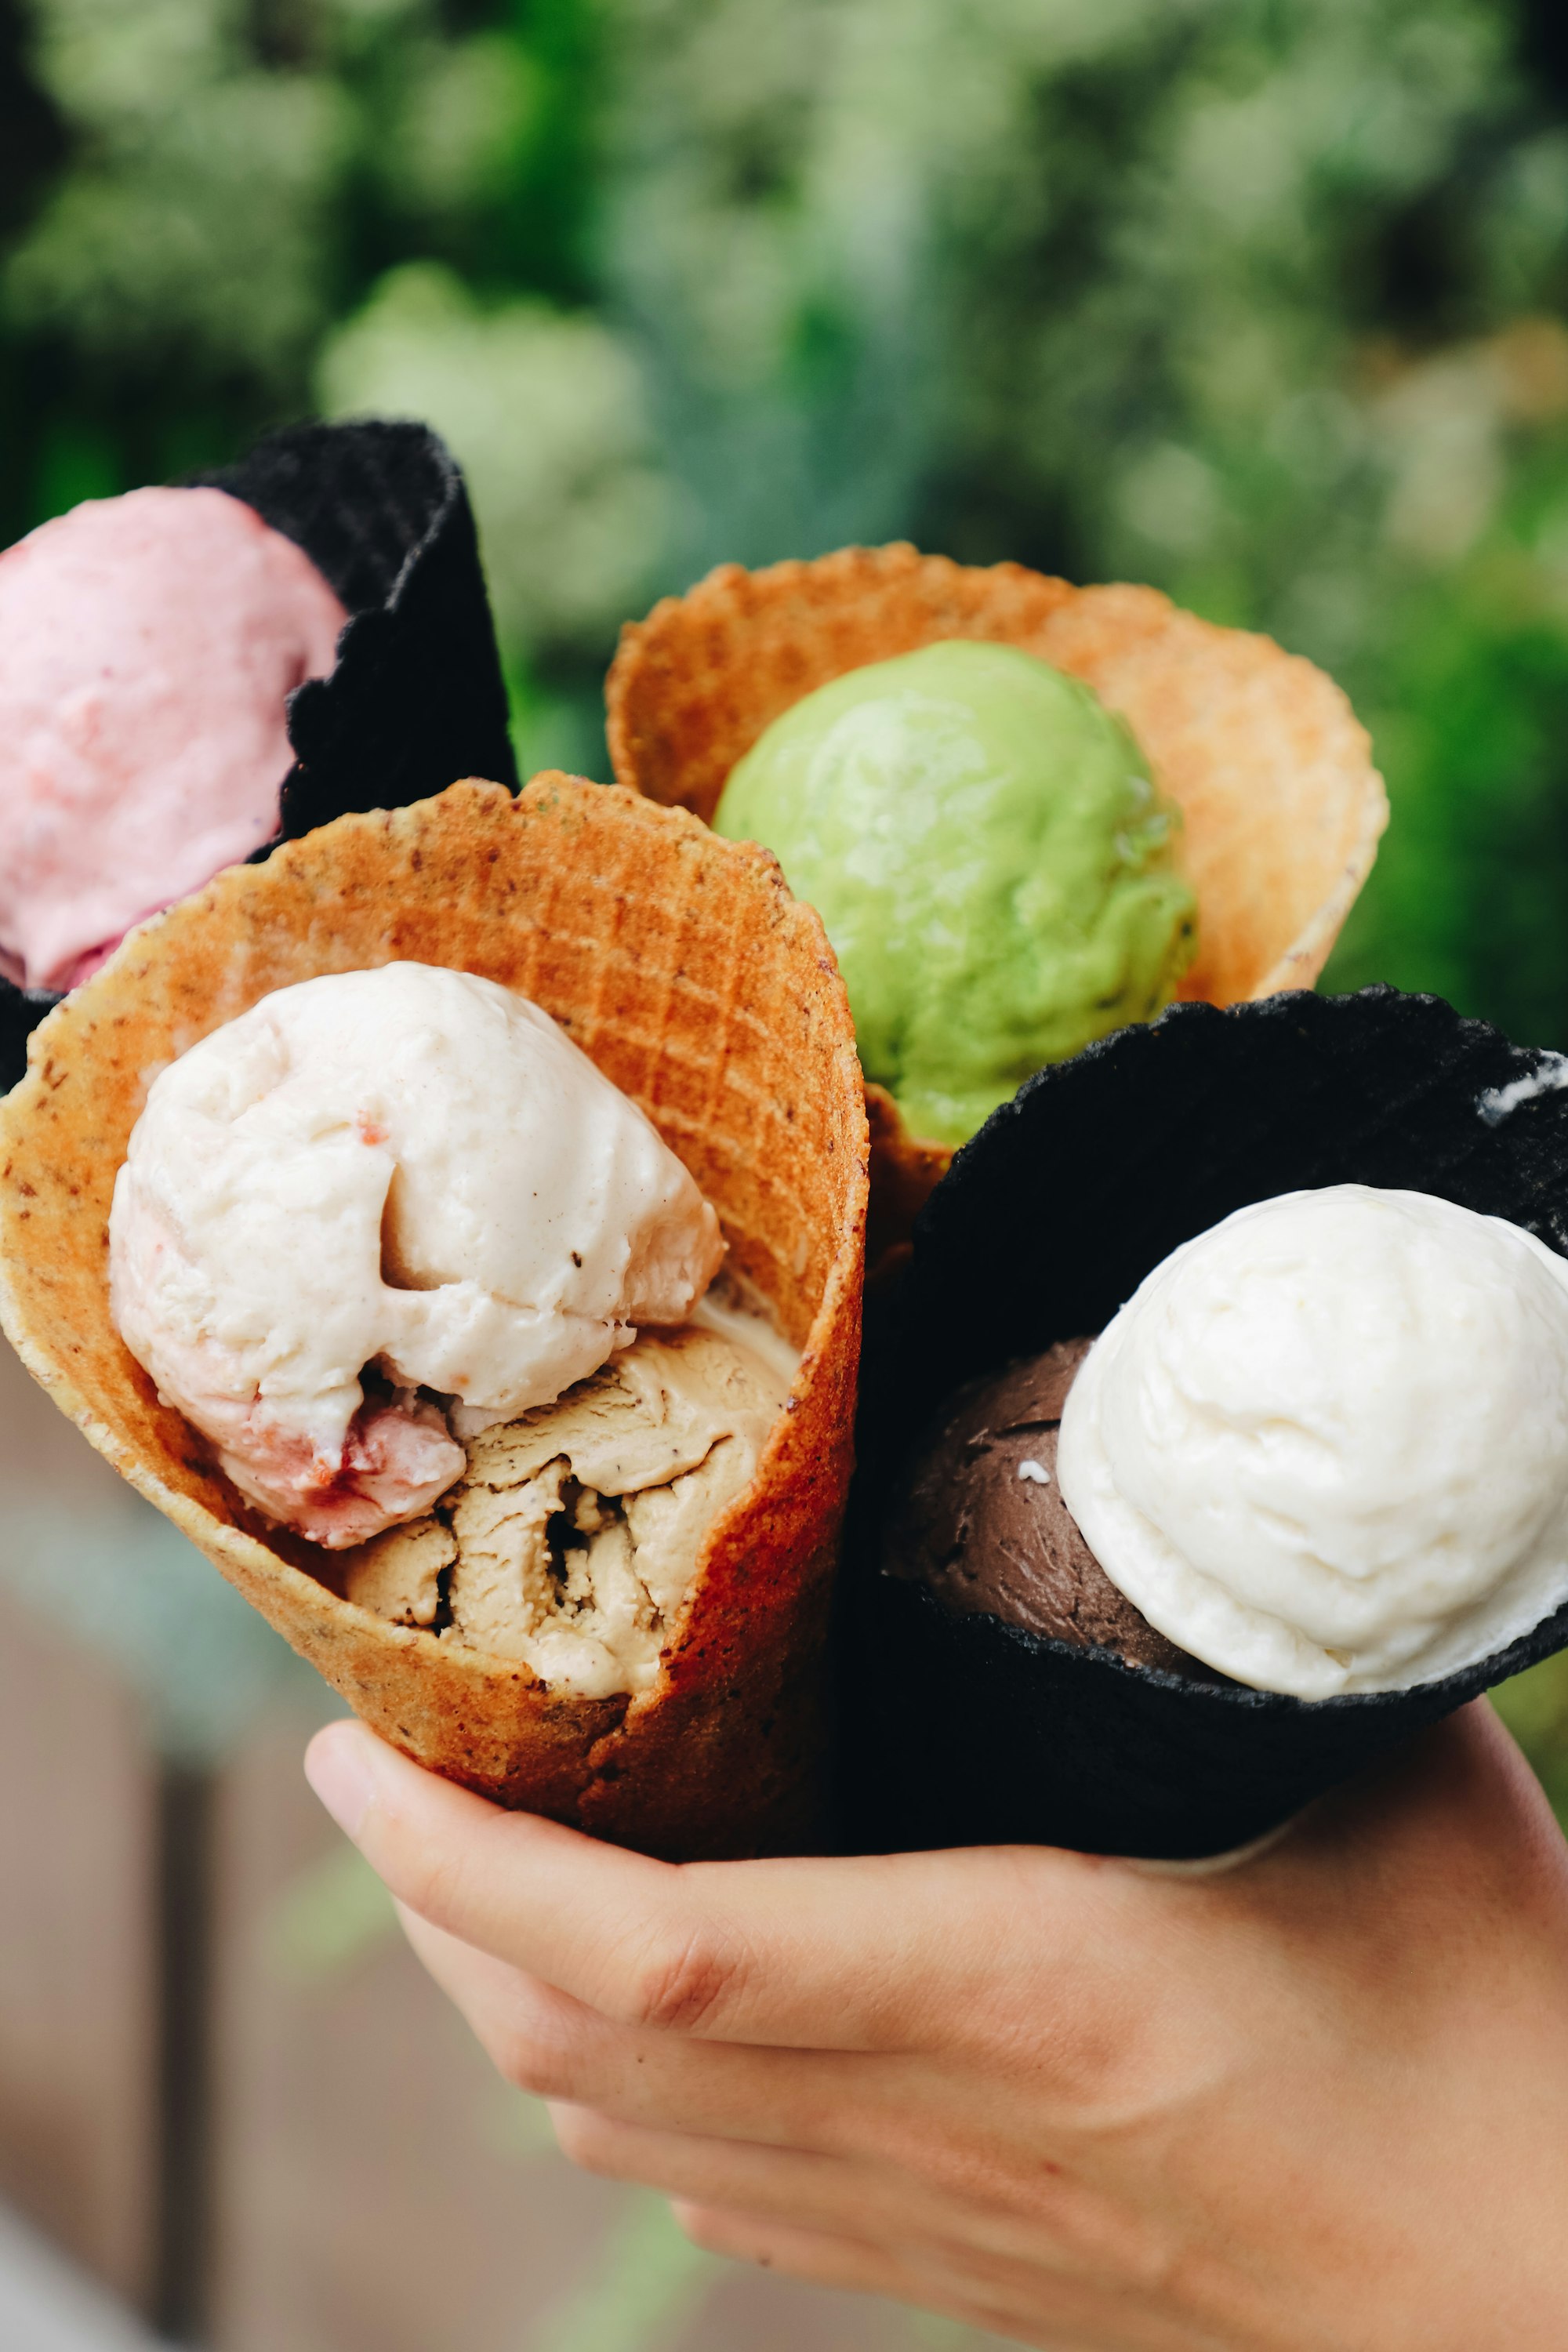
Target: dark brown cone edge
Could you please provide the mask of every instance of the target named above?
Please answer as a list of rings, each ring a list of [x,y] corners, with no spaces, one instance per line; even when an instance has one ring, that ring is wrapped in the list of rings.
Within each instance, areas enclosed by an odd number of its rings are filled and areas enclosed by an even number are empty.
[[[287,727],[296,762],[282,787],[280,832],[251,861],[342,814],[410,804],[472,775],[517,788],[504,687],[470,508],[460,470],[438,436],[418,423],[371,422],[297,425],[268,436],[238,464],[193,478],[241,499],[307,553],[350,614],[331,677],[303,684],[289,699]],[[0,976],[0,1094],[24,1075],[27,1036],[59,999],[56,992],[22,990]]]
[[[1028,1633],[987,1615],[950,1615],[923,1589],[879,1573],[879,1537],[886,1498],[915,1432],[963,1381],[1105,1324],[1163,1256],[1241,1206],[1289,1191],[1347,1182],[1426,1191],[1524,1227],[1568,1256],[1568,1092],[1556,1089],[1557,1057],[1523,1048],[1436,999],[1378,988],[1335,999],[1294,992],[1225,1010],[1184,1003],[1031,1078],[961,1152],[918,1219],[909,1275],[868,1332],[845,1602],[843,1741],[846,1840],[865,1851],[1018,1842],[1170,1859],[1222,1854],[1264,1834],[1384,1751],[1568,1643],[1568,1605],[1484,1663],[1410,1690],[1318,1700],[1196,1684]],[[1544,1089],[1507,1108],[1496,1097],[1541,1072]]]

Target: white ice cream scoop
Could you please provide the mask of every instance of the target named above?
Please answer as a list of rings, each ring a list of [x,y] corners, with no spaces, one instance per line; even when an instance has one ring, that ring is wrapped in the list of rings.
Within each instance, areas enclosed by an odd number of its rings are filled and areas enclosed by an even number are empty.
[[[1311,1698],[1423,1683],[1489,1655],[1568,1599],[1568,1265],[1524,1230],[1423,1193],[1347,1185],[1283,1195],[1241,1210],[1165,1258],[1106,1328],[1080,1370],[1063,1412],[1058,1465],[1062,1496],[1104,1570],[1157,1629],[1193,1655],[1248,1685]]]
[[[309,981],[277,992],[198,1044],[154,1079],[117,1181],[110,1224],[111,1304],[119,1331],[164,1397],[215,1442],[227,1475],[268,1514],[331,1547],[353,1543],[426,1508],[465,1466],[458,1438],[552,1400],[634,1339],[638,1326],[681,1323],[715,1274],[724,1248],[715,1213],[648,1120],[538,1006],[490,981],[441,968],[402,963]],[[367,1401],[365,1370],[380,1377]]]

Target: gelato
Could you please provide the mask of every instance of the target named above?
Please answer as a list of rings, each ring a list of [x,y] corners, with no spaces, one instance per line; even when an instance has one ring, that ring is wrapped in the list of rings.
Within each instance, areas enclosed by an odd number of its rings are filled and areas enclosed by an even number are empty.
[[[883,1558],[888,1573],[922,1584],[945,1609],[960,1613],[984,1613],[1050,1640],[1106,1649],[1128,1663],[1208,1679],[1203,1668],[1154,1629],[1100,1568],[1062,1498],[1057,1465],[1058,1427],[1068,1393],[1092,1343],[1083,1339],[1060,1344],[958,1391],[930,1433],[889,1527]]]
[[[1058,1464],[1064,1502],[1102,1568],[1156,1630],[1186,1652],[1252,1687],[1318,1700],[1342,1693],[1392,1691],[1438,1679],[1500,1652],[1568,1600],[1568,1265],[1521,1228],[1431,1195],[1346,1183],[1271,1198],[1238,1211],[1157,1265],[1091,1349],[1064,1405]]]
[[[768,1434],[787,1398],[793,1355],[761,1319],[752,1324],[762,1353],[710,1327],[647,1335],[561,1398],[471,1440],[464,1474],[428,1517],[384,1533],[345,1560],[348,1599],[395,1622],[428,1629],[445,1641],[524,1662],[549,1685],[595,1698],[651,1685],[711,1523],[751,1484]],[[731,1310],[721,1318],[726,1332],[739,1331],[752,1319]]]
[[[241,500],[216,488],[146,488],[83,506],[41,526],[0,558],[0,973],[31,990],[75,986],[133,924],[271,841],[279,830],[280,793],[292,763],[285,706],[298,686],[331,673],[346,611],[307,556]]]
[[[123,1339],[167,1399],[215,1444],[226,1474],[267,1515],[336,1549],[425,1513],[465,1470],[461,1441],[558,1397],[633,1341],[638,1325],[683,1323],[710,1281],[724,1250],[715,1213],[647,1119],[533,1003],[481,977],[423,964],[400,963],[309,980],[275,992],[173,1062],[153,1083],[115,1186],[110,1226],[110,1307]]]
[[[713,818],[719,833],[760,841],[777,854],[793,889],[820,911],[845,975],[866,1076],[890,1088],[911,1131],[948,1143],[963,1139],[1034,1071],[1117,1027],[1151,1017],[1169,1000],[1194,952],[1194,893],[1170,861],[1176,811],[1160,796],[1131,731],[1083,683],[1012,646],[952,639],[839,676],[778,716],[732,769]]]

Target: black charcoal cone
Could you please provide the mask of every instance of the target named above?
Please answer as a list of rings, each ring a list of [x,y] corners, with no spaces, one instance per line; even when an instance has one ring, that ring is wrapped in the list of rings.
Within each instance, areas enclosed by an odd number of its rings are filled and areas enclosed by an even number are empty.
[[[412,803],[470,775],[516,787],[518,780],[508,729],[507,699],[467,492],[458,465],[437,436],[417,423],[368,422],[299,425],[269,435],[238,464],[197,478],[240,499],[308,554],[351,615],[330,677],[308,681],[290,697],[287,727],[296,762],[282,784],[280,831],[256,856],[344,814]],[[0,977],[0,1094],[24,1074],[27,1035],[58,999],[53,992],[20,990]]]
[[[434,432],[416,423],[369,421],[289,427],[266,438],[239,464],[203,478],[243,499],[309,555],[351,614],[331,677],[304,683],[289,699],[289,731],[297,763],[283,787],[280,839],[297,837],[342,814],[412,803],[468,776],[517,787],[505,692],[469,502],[458,464]]]
[[[5,1094],[25,1075],[28,1037],[47,1013],[60,1000],[59,992],[20,988],[0,973],[0,1096]]]
[[[1062,1340],[1099,1331],[1169,1252],[1244,1205],[1289,1191],[1347,1183],[1427,1192],[1521,1226],[1568,1256],[1568,1102],[1555,1056],[1523,1048],[1436,1000],[1380,988],[1334,999],[1297,992],[1227,1009],[1182,1004],[1033,1077],[958,1155],[917,1222],[909,1275],[868,1333],[857,1486],[847,1559],[843,1732],[846,1838],[865,1849],[1022,1842],[1173,1859],[1221,1853],[1262,1834],[1411,1733],[1568,1643],[1568,1607],[1503,1652],[1438,1682],[1312,1702],[1128,1667],[1108,1653],[1049,1641],[984,1614],[950,1614],[921,1586],[882,1574],[879,1556],[888,1502],[915,1435],[959,1383]]]

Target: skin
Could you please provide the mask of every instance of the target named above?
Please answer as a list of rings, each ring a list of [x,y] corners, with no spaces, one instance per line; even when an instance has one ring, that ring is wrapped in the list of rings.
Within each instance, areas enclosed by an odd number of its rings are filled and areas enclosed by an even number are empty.
[[[1519,1751],[1482,1702],[1311,1811],[1273,1849],[1226,1873],[1200,1876],[1038,1849],[672,1866],[608,1848],[549,1822],[496,1809],[408,1764],[355,1724],[335,1724],[315,1740],[306,1767],[318,1792],[399,1899],[411,1941],[510,2081],[548,2098],[564,2152],[587,2169],[662,2189],[698,2243],[819,2283],[876,2293],[1063,2352],[1546,2352],[1568,2337],[1568,1851]]]

